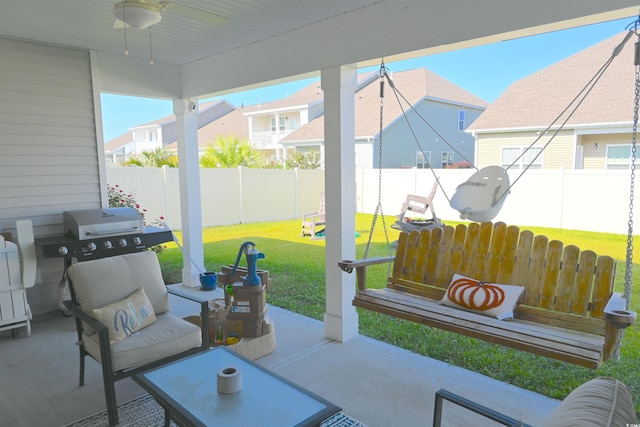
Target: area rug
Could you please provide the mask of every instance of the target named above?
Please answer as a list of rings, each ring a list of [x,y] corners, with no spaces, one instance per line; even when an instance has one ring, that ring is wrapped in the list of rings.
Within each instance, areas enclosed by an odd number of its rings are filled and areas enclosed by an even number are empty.
[[[164,427],[164,411],[156,401],[148,394],[118,405],[118,410],[120,427]],[[365,425],[341,412],[325,420],[320,427],[366,427]],[[64,427],[108,427],[108,418],[106,410],[99,413],[95,414],[73,423],[69,424]],[[176,427],[175,423],[171,422],[171,427]]]

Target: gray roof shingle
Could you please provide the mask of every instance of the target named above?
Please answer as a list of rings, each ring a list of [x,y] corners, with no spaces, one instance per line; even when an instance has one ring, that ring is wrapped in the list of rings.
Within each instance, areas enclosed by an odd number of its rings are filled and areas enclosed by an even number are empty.
[[[491,105],[484,111],[468,130],[473,131],[525,128],[545,128],[551,124],[605,63],[615,48],[623,39],[626,33],[621,33],[564,59],[514,83]],[[567,126],[585,125],[609,123],[630,123],[633,117],[634,85],[634,41],[630,40],[619,55],[615,57],[602,77],[572,117],[567,121]],[[566,117],[566,113],[556,124],[560,125]]]

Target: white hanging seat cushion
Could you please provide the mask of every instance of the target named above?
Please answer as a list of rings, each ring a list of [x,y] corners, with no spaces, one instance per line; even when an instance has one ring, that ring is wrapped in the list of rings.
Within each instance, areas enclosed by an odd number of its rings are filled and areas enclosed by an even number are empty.
[[[510,182],[508,174],[505,169],[499,166],[489,166],[479,170],[474,174],[465,182],[458,186],[455,193],[451,199],[450,206],[460,212],[462,219],[467,219],[478,222],[484,222],[491,221],[499,212],[507,196],[505,193],[509,191]]]
[[[156,315],[156,321],[150,325],[120,341],[111,344],[112,365],[115,371],[147,364],[159,359],[179,353],[201,345],[201,333],[199,327],[189,322],[167,313]],[[101,362],[98,334],[95,332],[89,335],[83,334],[85,349],[97,360]]]

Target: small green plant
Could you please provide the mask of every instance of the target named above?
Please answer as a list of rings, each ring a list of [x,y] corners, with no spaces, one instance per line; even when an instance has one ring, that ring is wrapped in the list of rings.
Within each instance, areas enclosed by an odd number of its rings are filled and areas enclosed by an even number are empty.
[[[291,169],[295,168],[304,169],[316,169],[320,168],[321,164],[320,153],[313,151],[307,153],[297,152],[293,153],[286,161],[287,168]]]

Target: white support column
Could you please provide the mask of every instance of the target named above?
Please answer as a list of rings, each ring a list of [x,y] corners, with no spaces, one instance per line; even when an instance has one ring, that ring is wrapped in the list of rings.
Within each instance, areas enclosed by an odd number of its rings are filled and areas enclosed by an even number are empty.
[[[355,259],[355,91],[357,84],[357,70],[355,66],[344,66],[321,71],[321,85],[324,92],[324,112],[325,120],[324,129],[325,141],[326,235],[326,312],[324,316],[324,334],[328,338],[344,342],[358,334],[358,318],[357,313],[351,303],[355,293],[355,275],[342,272],[336,264],[342,259]]]
[[[197,122],[198,110],[197,101],[189,99],[175,99],[173,105],[174,113],[176,117],[179,169],[180,204],[182,222],[182,245],[184,250],[183,259],[182,281],[184,286],[191,287],[199,287],[199,272],[204,270],[204,261],[202,231],[202,215],[200,185],[200,175],[197,132],[198,128]]]

